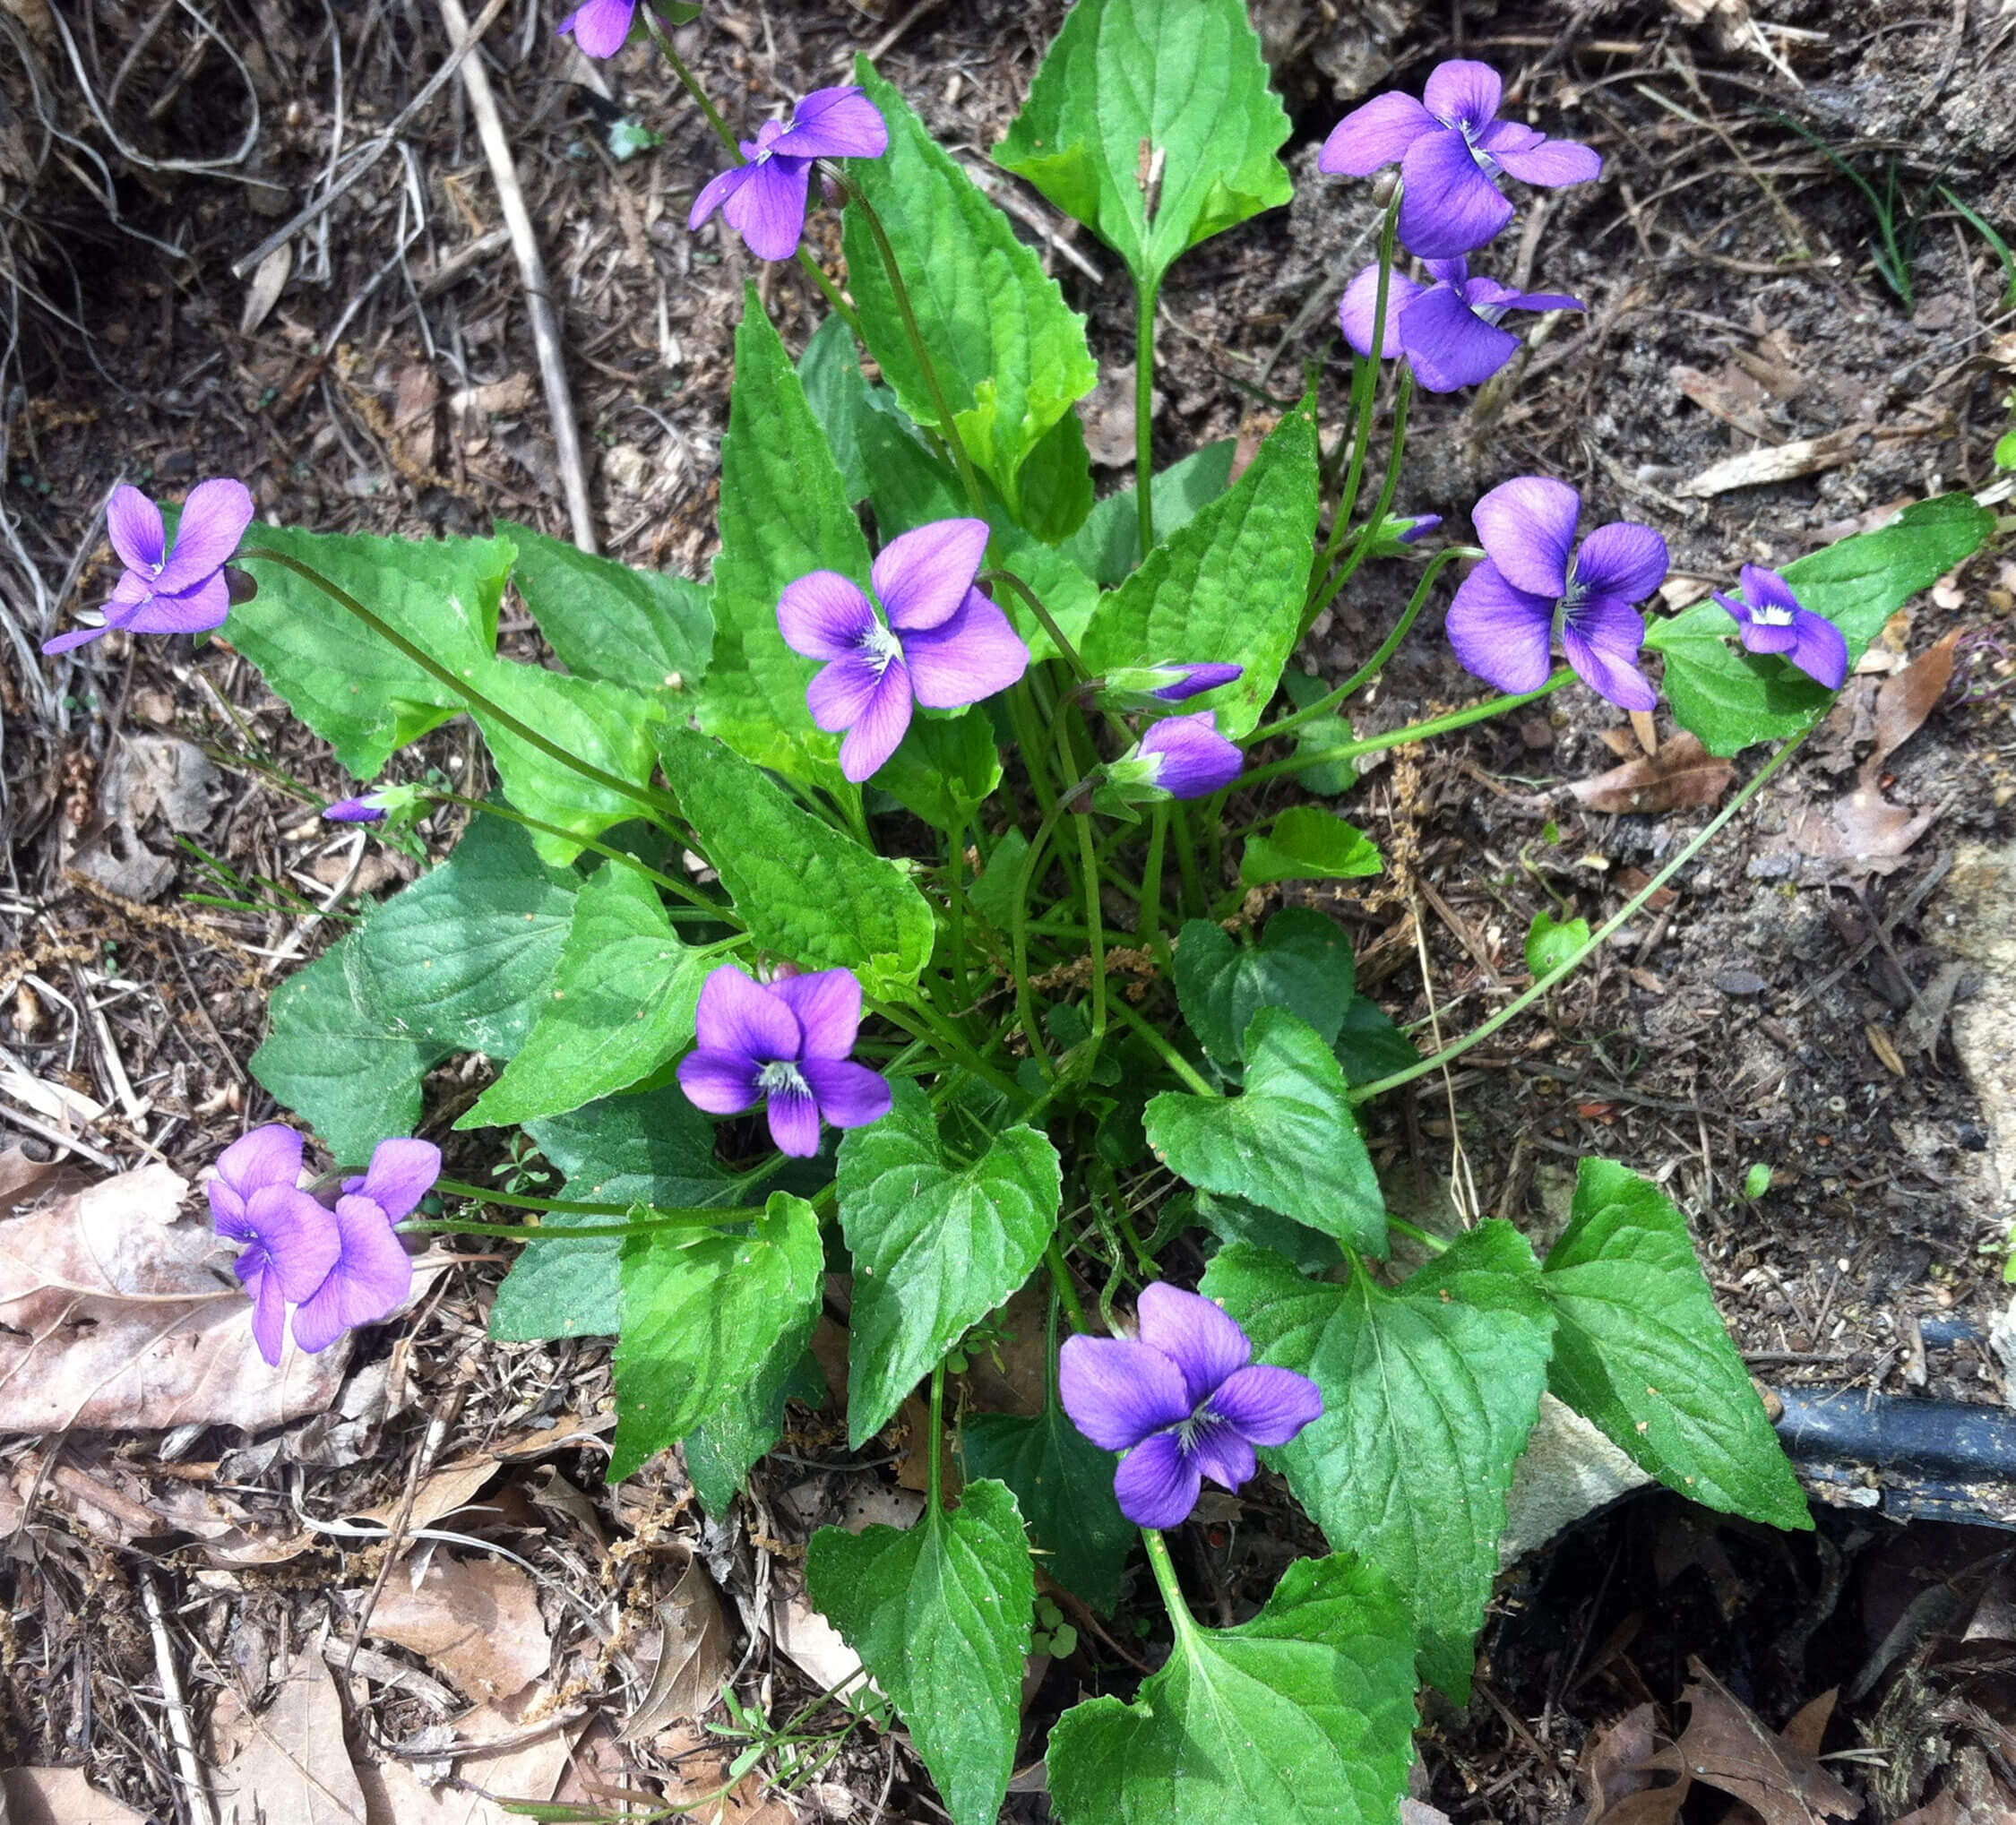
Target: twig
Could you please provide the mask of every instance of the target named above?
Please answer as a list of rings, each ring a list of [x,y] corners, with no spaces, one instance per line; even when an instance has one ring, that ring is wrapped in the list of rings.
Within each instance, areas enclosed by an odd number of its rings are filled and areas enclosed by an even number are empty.
[[[142,1567],[139,1575],[142,1596],[154,1646],[156,1664],[171,1737],[180,1771],[188,1814],[194,1825],[215,1825],[216,1813],[204,1780],[202,1764],[197,1753],[190,1717],[167,1624],[165,1607],[152,1569]]]
[[[597,544],[579,437],[546,270],[522,194],[514,163],[485,66],[473,57],[461,65],[461,76],[498,191],[501,206],[518,261],[538,353],[575,543],[583,553],[595,554]],[[436,0],[452,42],[460,46],[470,39],[470,24],[461,0]]]
[[[236,279],[245,280],[269,254],[320,217],[366,175],[401,136],[405,127],[461,67],[505,5],[507,0],[490,0],[472,29],[467,28],[444,65],[376,139],[359,150],[350,168],[289,220],[232,265],[230,271]]]

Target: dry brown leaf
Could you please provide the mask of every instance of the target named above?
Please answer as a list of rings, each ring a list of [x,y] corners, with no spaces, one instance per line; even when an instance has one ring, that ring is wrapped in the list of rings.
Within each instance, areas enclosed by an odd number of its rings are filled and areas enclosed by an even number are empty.
[[[1823,1816],[1849,1817],[1860,1810],[1860,1803],[1806,1750],[1770,1728],[1693,1657],[1688,1664],[1697,1683],[1685,1687],[1682,1696],[1691,1708],[1688,1724],[1675,1747],[1678,1762],[1691,1776],[1752,1807],[1768,1825],[1816,1825]]]
[[[340,1343],[314,1356],[289,1344],[279,1368],[264,1363],[252,1337],[253,1304],[228,1275],[228,1261],[208,1223],[177,1217],[188,1185],[165,1166],[151,1164],[102,1182],[27,1217],[0,1226],[0,1431],[35,1433],[85,1428],[164,1429],[178,1425],[227,1424],[254,1433],[325,1408],[340,1385],[349,1350]]]
[[[1957,628],[1898,673],[1882,682],[1876,697],[1874,730],[1875,745],[1862,770],[1864,785],[1873,785],[1884,762],[1924,724],[1945,693],[1951,678],[1957,646],[1963,631]]]
[[[860,1671],[861,1660],[830,1622],[815,1609],[802,1592],[775,1595],[770,1611],[771,1631],[775,1644],[821,1691],[833,1688]]]
[[[1630,726],[1642,753],[1648,756],[1657,755],[1659,745],[1655,719],[1650,711],[1633,710],[1628,712]]]
[[[1793,846],[1801,853],[1822,861],[1847,864],[1852,871],[1889,874],[1902,865],[1902,857],[1938,817],[1940,806],[1914,811],[1891,804],[1873,788],[1861,788],[1828,805],[1805,808],[1794,814],[1788,826]]]
[[[247,1745],[216,1778],[223,1825],[355,1825],[365,1814],[364,1795],[345,1747],[343,1713],[332,1676],[316,1651],[304,1651],[288,1669],[275,1699],[254,1722]]]
[[[0,1772],[0,1797],[5,1802],[0,1812],[8,1825],[149,1825],[144,1816],[92,1788],[77,1769],[17,1768]]]
[[[1829,469],[1849,461],[1872,427],[1866,425],[1852,425],[1823,435],[1772,447],[1768,446],[1719,461],[1676,486],[1674,492],[1682,497],[1704,498],[1740,487],[1788,481]]]
[[[1684,730],[1662,745],[1657,753],[1643,755],[1594,778],[1573,783],[1569,789],[1579,802],[1593,811],[1621,814],[1655,814],[1682,808],[1711,806],[1719,801],[1733,781],[1736,772],[1732,762],[1709,754],[1698,737]]]
[[[730,1670],[728,1631],[718,1593],[699,1559],[691,1560],[667,1599],[656,1606],[660,1635],[656,1663],[645,1697],[623,1725],[617,1740],[626,1743],[650,1737],[676,1719],[695,1719],[715,1702]]]
[[[1654,1753],[1656,1706],[1647,1701],[1596,1731],[1580,1760],[1576,1771],[1588,1807],[1582,1825],[1594,1825],[1622,1800],[1650,1786],[1651,1778],[1643,1766]]]
[[[461,1755],[454,1760],[455,1777],[468,1786],[444,1782],[430,1788],[404,1762],[358,1765],[355,1772],[364,1795],[363,1817],[366,1825],[510,1825],[518,1816],[506,1812],[501,1801],[547,1803],[555,1798],[566,1772],[576,1721],[556,1722],[552,1728],[502,1750]],[[485,1709],[461,1720],[464,1726],[508,1724]]]
[[[81,1190],[86,1183],[73,1161],[39,1162],[30,1159],[18,1144],[0,1155],[0,1212],[6,1212],[51,1192]],[[58,1182],[73,1177],[77,1183],[65,1184]]]
[[[417,1587],[410,1578],[410,1560],[395,1568],[368,1617],[367,1632],[422,1655],[475,1700],[501,1700],[520,1692],[551,1665],[551,1643],[538,1607],[536,1584],[526,1572],[503,1560],[487,1556],[460,1560],[435,1552]]]

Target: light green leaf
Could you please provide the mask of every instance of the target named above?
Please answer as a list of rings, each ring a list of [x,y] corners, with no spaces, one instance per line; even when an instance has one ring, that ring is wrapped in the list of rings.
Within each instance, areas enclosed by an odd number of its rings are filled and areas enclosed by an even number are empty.
[[[899,995],[912,988],[932,950],[935,930],[930,906],[897,863],[874,854],[799,805],[761,770],[722,745],[686,729],[661,730],[660,753],[672,790],[758,945],[779,952],[809,969],[840,967],[855,970],[870,996]]]
[[[814,1408],[825,1403],[827,1388],[815,1359],[802,1347],[794,1359],[781,1345],[755,1376],[682,1441],[682,1451],[697,1495],[709,1516],[722,1517],[743,1489],[751,1466],[775,1446],[783,1433],[785,1400],[792,1397]],[[814,1313],[804,1333],[807,1341],[817,1320]]]
[[[1222,1064],[1236,1065],[1242,1060],[1242,1043],[1254,1014],[1263,1007],[1279,1005],[1305,1021],[1327,1044],[1336,1039],[1355,992],[1355,963],[1347,937],[1331,918],[1312,908],[1288,908],[1273,915],[1256,945],[1241,944],[1212,920],[1192,920],[1184,926],[1177,943],[1175,977],[1179,1005],[1188,1026],[1210,1055]]]
[[[1794,1529],[1812,1527],[1805,1499],[1725,1326],[1694,1253],[1684,1216],[1656,1185],[1608,1161],[1586,1158],[1581,1164],[1570,1225],[1546,1259],[1539,1286],[1560,1321],[1550,1384],[1560,1398],[1592,1421],[1648,1473],[1694,1501],[1771,1526]]]
[[[1589,921],[1578,917],[1556,920],[1545,908],[1536,913],[1525,942],[1525,957],[1529,971],[1537,978],[1551,973],[1586,946],[1591,934]]]
[[[1387,1251],[1383,1199],[1347,1094],[1341,1069],[1321,1034],[1282,1007],[1262,1007],[1244,1033],[1245,1092],[1235,1098],[1164,1092],[1148,1103],[1144,1119],[1150,1145],[1172,1171],[1200,1189],[1245,1197],[1382,1259]]]
[[[1057,282],[1045,274],[1038,254],[1017,237],[1005,217],[935,142],[898,90],[881,78],[865,58],[857,59],[856,77],[890,125],[887,155],[850,164],[849,174],[884,223],[953,419],[969,456],[1024,523],[1022,466],[1098,377],[1085,339],[1085,320],[1066,307]],[[940,418],[868,225],[856,205],[846,211],[843,245],[864,337],[911,419],[937,428]],[[1062,538],[1081,521],[1092,500],[1083,441],[1065,431],[1047,450],[1036,484],[1046,509],[1035,529]]]
[[[1139,285],[1154,285],[1183,251],[1260,211],[1289,202],[1294,185],[1276,153],[1290,134],[1290,121],[1269,85],[1267,67],[1243,0],[1079,0],[1045,59],[1023,109],[994,155],[997,162],[1034,184],[1068,215],[1093,228],[1124,259]],[[1158,203],[1150,221],[1142,184],[1144,146],[1162,160]]]
[[[563,1115],[528,1123],[527,1132],[564,1180],[556,1196],[568,1201],[676,1209],[755,1201],[761,1192],[736,1184],[716,1161],[716,1125],[687,1100],[675,1083],[633,1094],[607,1098]],[[524,1244],[497,1294],[490,1316],[490,1335],[503,1341],[527,1341],[586,1335],[613,1336],[621,1329],[621,1238],[600,1236],[574,1240],[542,1236]],[[540,1228],[609,1227],[610,1217],[553,1211],[543,1217]]]
[[[1242,884],[1251,887],[1285,881],[1349,878],[1378,874],[1384,866],[1377,847],[1360,830],[1321,807],[1304,805],[1282,811],[1271,831],[1248,838],[1239,868]]]
[[[1472,1640],[1492,1588],[1512,1476],[1538,1410],[1554,1329],[1529,1246],[1508,1224],[1494,1219],[1458,1237],[1446,1253],[1391,1291],[1360,1271],[1344,1287],[1306,1279],[1277,1256],[1242,1246],[1220,1251],[1202,1284],[1254,1338],[1259,1359],[1312,1377],[1322,1390],[1325,1411],[1288,1446],[1267,1454],[1335,1548],[1358,1553],[1398,1585],[1420,1628],[1425,1675],[1460,1701],[1468,1695]]]
[[[687,948],[676,935],[655,889],[639,871],[611,861],[581,889],[547,1006],[504,1072],[457,1123],[458,1128],[509,1125],[567,1112],[596,1098],[631,1088],[684,1049],[694,1036],[694,1014],[709,953]]]
[[[745,314],[737,334],[728,430],[723,441],[719,521],[722,547],[713,570],[716,632],[712,662],[698,708],[702,727],[751,761],[800,781],[850,793],[838,766],[839,737],[815,728],[805,692],[818,666],[786,646],[777,622],[777,607],[787,584],[816,569],[833,569],[867,588],[869,556],[846,486],[785,349],[751,282],[745,289]]]
[[[1413,1760],[1415,1643],[1405,1605],[1387,1580],[1368,1566],[1341,1554],[1292,1562],[1261,1614],[1231,1631],[1180,1628],[1168,1662],[1143,1683],[1132,1706],[1107,1696],[1067,1710],[1051,1732],[1047,1758],[1052,1801],[1067,1825],[1392,1825]]]
[[[1779,657],[1752,654],[1731,643],[1736,627],[1729,614],[1710,598],[1669,618],[1654,618],[1645,643],[1666,655],[1665,687],[1677,720],[1717,755],[1729,755],[1757,741],[1788,738],[1810,726],[1832,702],[1833,695]],[[1848,639],[1850,670],[1893,612],[1979,548],[1994,529],[1994,515],[1964,494],[1951,494],[1915,504],[1889,526],[1846,539],[1788,565],[1782,573],[1802,606],[1834,622]]]
[[[1094,504],[1094,486],[1082,422],[1075,411],[1066,411],[1033,447],[1021,471],[1014,518],[1035,539],[1054,545],[1075,533],[1084,523]]]
[[[1093,1445],[1065,1416],[1053,1389],[1042,1414],[1030,1417],[990,1413],[969,1416],[960,1431],[968,1476],[997,1478],[1012,1491],[1037,1547],[1043,1551],[1045,1573],[1105,1614],[1112,1614],[1120,1597],[1120,1574],[1138,1532],[1120,1511],[1115,1494],[1116,1455]]]
[[[306,1120],[342,1164],[363,1166],[379,1140],[412,1133],[419,1122],[423,1078],[441,1060],[465,1050],[508,1058],[523,1040],[545,1002],[572,912],[574,883],[569,875],[540,865],[519,826],[482,816],[450,859],[369,915],[362,925],[274,992],[267,1039],[250,1061],[254,1075],[280,1101]]]
[[[810,1594],[897,1708],[956,1825],[993,1825],[1006,1791],[1020,1730],[1021,1682],[1030,1643],[1035,1597],[1033,1571],[1014,1497],[1002,1483],[982,1479],[967,1485],[956,1512],[931,1507],[908,1532],[876,1524],[856,1535],[828,1527],[814,1534],[806,1562]]]
[[[873,449],[865,444],[860,414],[867,409],[868,383],[860,370],[858,345],[843,318],[834,314],[825,319],[808,342],[796,366],[807,403],[825,436],[851,504],[863,501],[872,493],[874,465]]]
[[[1337,796],[1353,788],[1360,777],[1355,764],[1348,759],[1324,761],[1301,768],[1294,774],[1297,784],[1307,792],[1322,796]],[[1330,753],[1349,738],[1351,732],[1348,724],[1334,714],[1319,716],[1292,730],[1292,738],[1298,756]],[[1307,709],[1331,694],[1331,686],[1322,679],[1307,675],[1295,666],[1288,666],[1282,674],[1281,687],[1297,710]]]
[[[1316,438],[1307,409],[1299,407],[1279,425],[1239,483],[1155,547],[1137,571],[1099,600],[1082,637],[1081,654],[1093,672],[1173,660],[1230,661],[1245,667],[1244,676],[1213,694],[1219,732],[1236,740],[1254,727],[1296,641],[1305,592],[1317,500]]]
[[[749,1396],[751,1387],[773,1380],[777,1388],[804,1349],[818,1314],[823,1288],[823,1256],[817,1218],[808,1203],[786,1192],[773,1192],[762,1217],[741,1235],[672,1228],[625,1239],[621,1243],[622,1325],[614,1361],[618,1425],[607,1480],[620,1483],[654,1455]]]
[[[1140,529],[1136,488],[1130,486],[1099,499],[1080,528],[1059,548],[1103,589],[1116,588],[1141,562]],[[1228,489],[1237,440],[1227,438],[1205,445],[1154,476],[1151,488],[1157,538],[1164,540]]]
[[[309,727],[331,744],[345,768],[362,779],[375,779],[391,754],[465,709],[462,698],[400,654],[320,589],[281,565],[247,557],[237,561],[260,584],[256,598],[234,607],[223,632]],[[472,676],[493,662],[499,607],[516,551],[509,539],[399,540],[364,535],[323,535],[254,524],[246,542],[270,547],[314,568],[444,665]]]
[[[839,1147],[839,1211],[856,1274],[849,1357],[849,1433],[857,1449],[887,1423],[908,1393],[969,1326],[1007,1300],[1034,1269],[1054,1231],[1061,1202],[1061,1170],[1055,1147],[1036,1129],[1017,1125],[997,1134],[978,1158],[958,1158],[946,1147],[926,1094],[912,1082],[896,1081],[892,1111],[878,1123],[846,1132]]]
[[[547,640],[572,673],[628,686],[647,695],[694,690],[707,671],[714,633],[711,594],[707,586],[674,574],[633,568],[517,524],[500,521],[497,530],[518,548],[513,581]]]
[[[653,731],[665,716],[659,702],[619,684],[553,672],[530,665],[498,660],[472,674],[471,681],[501,708],[578,759],[640,787],[650,781],[654,762]],[[640,801],[584,776],[507,730],[487,710],[470,711],[488,746],[508,798],[521,812],[588,839],[640,815]],[[556,866],[571,863],[582,853],[582,843],[538,831],[530,837],[539,858]]]
[[[979,877],[971,883],[969,891],[973,907],[1000,932],[1006,935],[1012,920],[1017,883],[1029,849],[1028,839],[1020,830],[1012,828],[1000,839]]]
[[[914,717],[900,745],[874,777],[875,784],[938,831],[949,833],[955,825],[969,824],[978,807],[995,790],[1002,777],[1001,757],[994,730],[983,708],[974,706],[952,717],[923,711]]]

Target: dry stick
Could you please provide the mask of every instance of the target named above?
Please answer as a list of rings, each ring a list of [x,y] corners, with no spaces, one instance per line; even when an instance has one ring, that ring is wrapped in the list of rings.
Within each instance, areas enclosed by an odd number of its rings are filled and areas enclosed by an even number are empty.
[[[320,217],[362,178],[398,141],[407,125],[462,65],[508,1],[490,0],[472,29],[452,50],[450,56],[413,99],[372,143],[358,153],[349,169],[289,220],[231,266],[232,276],[242,280],[272,252]]]
[[[215,1825],[216,1812],[204,1780],[204,1769],[197,1752],[190,1717],[167,1624],[165,1605],[152,1570],[142,1566],[140,1572],[141,1593],[153,1642],[158,1674],[189,1815],[195,1825]]]
[[[494,178],[520,269],[536,345],[575,543],[579,549],[592,555],[598,549],[578,431],[547,277],[487,73],[481,61],[471,56],[461,65],[461,73]],[[470,23],[461,0],[436,0],[452,42],[459,47],[470,39]]]

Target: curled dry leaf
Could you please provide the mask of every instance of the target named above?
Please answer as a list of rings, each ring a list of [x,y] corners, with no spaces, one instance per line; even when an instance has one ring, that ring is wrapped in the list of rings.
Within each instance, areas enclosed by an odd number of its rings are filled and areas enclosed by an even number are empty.
[[[1654,1753],[1656,1706],[1647,1701],[1596,1731],[1581,1758],[1576,1773],[1588,1806],[1582,1825],[1594,1825],[1625,1798],[1650,1786],[1651,1778],[1645,1767]]]
[[[113,1177],[0,1228],[0,1430],[31,1433],[74,1428],[165,1429],[179,1425],[227,1424],[254,1433],[327,1407],[340,1385],[349,1350],[343,1342],[313,1357],[289,1347],[278,1369],[264,1363],[252,1337],[252,1304],[228,1275],[228,1261],[207,1222],[180,1216],[188,1184],[163,1166],[151,1165]]]
[[[416,1585],[407,1565],[393,1570],[366,1623],[367,1633],[421,1654],[473,1699],[499,1700],[518,1693],[548,1668],[552,1645],[538,1607],[536,1585],[524,1571],[503,1560],[487,1556],[459,1561],[436,1552]]]
[[[1656,753],[1643,755],[1594,778],[1573,783],[1569,788],[1577,801],[1589,809],[1606,813],[1646,814],[1716,805],[1734,780],[1736,772],[1732,762],[1709,754],[1699,738],[1684,731],[1664,744]]]
[[[645,1697],[623,1725],[617,1740],[626,1743],[651,1737],[675,1720],[696,1718],[715,1702],[730,1670],[728,1631],[718,1594],[700,1561],[691,1560],[669,1596],[656,1606],[660,1633],[656,1664]]]

